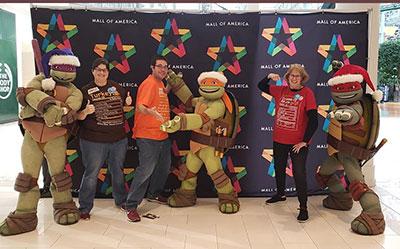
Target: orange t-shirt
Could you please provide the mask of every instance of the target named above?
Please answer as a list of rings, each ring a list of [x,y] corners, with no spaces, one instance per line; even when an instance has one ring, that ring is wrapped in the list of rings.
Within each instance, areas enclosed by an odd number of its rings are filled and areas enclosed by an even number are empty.
[[[136,98],[136,109],[134,121],[133,136],[135,138],[144,138],[156,140],[163,140],[168,138],[168,133],[160,130],[160,127],[162,123],[170,119],[170,112],[168,96],[165,92],[165,87],[162,81],[158,80],[153,76],[149,75],[139,86]],[[148,108],[156,107],[156,110],[164,117],[164,121],[157,120],[156,118],[151,115],[142,113],[138,111],[138,105],[143,105]]]

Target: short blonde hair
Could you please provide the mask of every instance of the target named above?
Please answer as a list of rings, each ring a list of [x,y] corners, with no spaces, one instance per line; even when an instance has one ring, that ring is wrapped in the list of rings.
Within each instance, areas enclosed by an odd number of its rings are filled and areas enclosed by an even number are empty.
[[[284,76],[285,79],[288,83],[289,81],[289,75],[295,70],[299,71],[300,74],[302,78],[301,83],[302,85],[309,80],[309,76],[304,67],[299,64],[291,64],[289,68]]]

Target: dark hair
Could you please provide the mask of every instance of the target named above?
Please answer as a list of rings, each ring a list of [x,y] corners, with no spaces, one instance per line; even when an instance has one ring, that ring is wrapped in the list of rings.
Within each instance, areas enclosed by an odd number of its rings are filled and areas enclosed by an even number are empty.
[[[163,56],[159,55],[154,55],[156,56],[153,56],[151,60],[151,64],[149,65],[154,66],[155,66],[155,65],[157,61],[158,60],[162,60],[168,63],[167,59]]]
[[[106,66],[106,67],[108,71],[108,67],[109,63],[107,59],[103,58],[97,58],[97,59],[93,61],[91,69],[93,72],[95,69],[95,68],[102,64]]]

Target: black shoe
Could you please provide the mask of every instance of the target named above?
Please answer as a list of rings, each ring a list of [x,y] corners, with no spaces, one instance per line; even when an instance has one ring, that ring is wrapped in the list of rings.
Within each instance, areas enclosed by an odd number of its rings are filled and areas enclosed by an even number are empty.
[[[40,190],[40,198],[50,198],[52,197],[49,187],[45,187],[41,189]]]
[[[158,196],[154,198],[155,197],[149,197],[145,199],[150,202],[154,202],[160,204],[167,205],[168,201],[168,198],[160,195]]]
[[[297,220],[302,223],[307,221],[309,217],[308,214],[308,212],[306,208],[305,209],[303,208],[298,209],[300,210],[298,217],[297,215]]]
[[[273,196],[269,199],[266,200],[266,204],[276,203],[277,202],[282,201],[286,201],[286,196],[275,195]]]

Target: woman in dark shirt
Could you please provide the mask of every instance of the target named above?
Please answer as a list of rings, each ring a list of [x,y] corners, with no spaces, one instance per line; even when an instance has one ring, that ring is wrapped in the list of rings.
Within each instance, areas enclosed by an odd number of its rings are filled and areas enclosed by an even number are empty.
[[[289,68],[284,77],[288,85],[284,86],[269,85],[270,80],[276,81],[280,80],[280,75],[271,73],[258,83],[258,88],[262,91],[273,96],[275,100],[276,105],[273,134],[273,152],[277,190],[276,194],[266,201],[267,204],[286,200],[285,191],[286,169],[287,159],[289,154],[292,161],[294,178],[299,202],[300,203],[299,214],[297,218],[299,222],[304,222],[308,219],[307,202],[306,162],[308,151],[308,145],[312,136],[318,127],[317,109],[315,97],[311,89],[303,85],[309,78],[308,74],[302,66],[298,64],[292,64]]]

